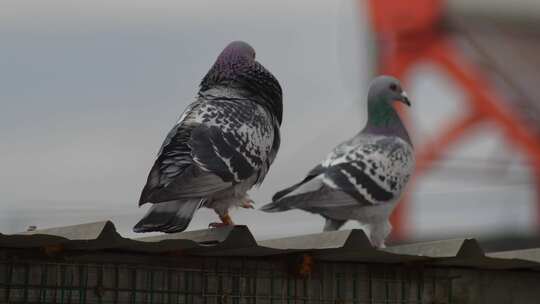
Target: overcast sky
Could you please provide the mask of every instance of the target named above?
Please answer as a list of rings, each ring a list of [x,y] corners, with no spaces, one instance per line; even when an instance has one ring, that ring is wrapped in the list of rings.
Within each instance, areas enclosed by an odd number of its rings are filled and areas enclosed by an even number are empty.
[[[257,50],[257,59],[277,77],[284,89],[284,115],[282,148],[261,189],[251,192],[258,206],[267,202],[275,191],[300,179],[338,143],[357,132],[365,121],[364,101],[365,89],[372,73],[369,30],[363,8],[355,6],[357,1],[276,0],[263,2],[246,0],[222,1],[75,1],[61,0],[37,1],[4,1],[0,13],[0,35],[2,42],[0,57],[0,150],[2,154],[0,161],[0,233],[14,233],[34,224],[41,228],[108,219],[113,220],[123,235],[131,235],[131,228],[148,207],[137,208],[137,200],[156,153],[167,132],[196,93],[199,82],[224,46],[232,40],[246,40]],[[443,233],[472,235],[507,229],[530,232],[533,195],[528,189],[528,172],[519,166],[520,158],[510,157],[513,163],[507,174],[515,184],[505,181],[482,182],[491,171],[456,179],[448,176],[449,169],[423,179],[415,194],[411,217],[414,236],[422,236]],[[461,93],[435,69],[427,65],[414,71],[407,89],[412,97],[416,131],[413,140],[420,142],[435,130],[441,119],[459,112]],[[296,210],[279,215],[239,209],[231,214],[237,223],[246,224],[260,238],[317,232],[322,228],[322,219]],[[470,139],[467,146],[448,153],[458,159],[465,154],[467,167],[471,158],[482,158],[498,150],[497,157],[507,159],[514,151],[500,147],[496,132],[479,131],[478,135]],[[216,218],[210,210],[200,210],[188,229],[201,229]],[[483,162],[474,162],[475,166],[482,168]],[[346,227],[358,227],[354,222]]]

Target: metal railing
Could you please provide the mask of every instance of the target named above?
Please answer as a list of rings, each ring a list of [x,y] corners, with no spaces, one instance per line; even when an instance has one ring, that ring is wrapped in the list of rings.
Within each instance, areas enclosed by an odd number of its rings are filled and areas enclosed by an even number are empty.
[[[163,267],[153,267],[144,265],[122,264],[58,263],[45,263],[38,261],[0,261],[0,302],[7,303],[157,303],[198,304],[331,304],[395,303],[408,304],[439,303],[452,303],[452,278],[443,271],[435,269],[412,269],[396,266],[335,263],[319,263],[310,275],[302,277],[292,274],[284,263],[275,263],[269,267],[250,266],[224,266],[228,263],[221,261],[222,266],[208,267],[208,263],[202,263],[201,268]]]

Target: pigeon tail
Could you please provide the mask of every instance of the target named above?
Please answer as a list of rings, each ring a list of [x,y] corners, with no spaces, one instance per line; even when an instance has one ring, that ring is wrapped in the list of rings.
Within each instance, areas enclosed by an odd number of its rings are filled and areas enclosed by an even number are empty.
[[[302,185],[304,182],[305,181],[301,181],[301,182],[282,190],[275,193],[272,198],[272,201],[276,201],[282,198],[288,194],[292,192]]]
[[[134,226],[133,231],[137,233],[158,231],[168,233],[181,232],[187,228],[192,218],[194,213],[202,204],[205,200],[197,199],[189,199],[185,200],[176,200],[153,204],[145,216]]]
[[[306,183],[310,182],[312,180],[318,176],[323,170],[321,166],[318,166],[313,169],[310,172],[303,180],[297,183],[274,194],[272,198],[272,201],[276,201],[284,197],[297,189]]]
[[[273,212],[280,212],[289,210],[292,209],[284,204],[281,204],[281,202],[271,202],[261,207],[260,210],[266,212],[272,213]]]
[[[260,210],[266,212],[280,212],[290,210],[296,208],[311,212],[317,209],[317,207],[308,206],[305,202],[313,202],[316,198],[318,196],[318,192],[297,193],[299,188],[291,193],[281,198],[277,201],[268,204],[260,208]],[[302,188],[299,189],[302,190]]]
[[[292,186],[277,193],[273,196],[273,202],[262,207],[261,210],[267,212],[279,212],[301,207],[300,205],[304,205],[305,201],[313,199],[317,194],[323,185],[320,178],[314,178],[309,176],[299,183]]]

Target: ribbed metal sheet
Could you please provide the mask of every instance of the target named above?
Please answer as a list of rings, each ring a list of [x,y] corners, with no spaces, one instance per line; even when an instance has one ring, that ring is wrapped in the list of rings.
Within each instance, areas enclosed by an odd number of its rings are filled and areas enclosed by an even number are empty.
[[[100,222],[33,231],[12,235],[0,235],[0,248],[35,248],[58,247],[65,251],[73,250],[84,251],[117,251],[139,253],[156,253],[179,252],[185,255],[200,256],[244,257],[255,257],[297,254],[308,254],[317,260],[326,261],[381,263],[417,263],[434,266],[466,267],[488,269],[525,269],[540,270],[540,249],[525,250],[486,254],[475,239],[456,239],[396,246],[380,250],[373,248],[362,230],[346,230],[269,240],[257,242],[246,226],[228,227],[130,239],[122,237],[116,230],[112,221]]]

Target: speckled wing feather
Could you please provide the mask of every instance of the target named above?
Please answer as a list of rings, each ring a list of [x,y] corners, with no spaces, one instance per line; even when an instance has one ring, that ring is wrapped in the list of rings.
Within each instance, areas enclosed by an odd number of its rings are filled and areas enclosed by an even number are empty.
[[[351,140],[342,144],[335,149],[321,165],[326,169],[323,180],[325,184],[334,189],[346,192],[360,202],[374,205],[393,200],[400,192],[409,179],[414,161],[413,148],[406,142],[398,137],[392,137],[360,134]]]
[[[260,183],[264,178],[279,146],[278,126],[274,119],[262,106],[226,92],[212,91],[208,94],[199,96],[197,101],[189,106],[173,129],[169,132],[149,176],[147,184],[142,194],[140,203],[149,202],[159,202],[174,199],[206,196],[229,187],[256,174],[256,182]]]
[[[203,169],[218,175],[224,180],[236,183],[246,179],[255,174],[264,173],[258,176],[257,181],[262,181],[269,165],[275,156],[276,144],[279,138],[276,134],[277,124],[264,107],[243,98],[229,98],[219,97],[206,102],[204,106],[200,109],[201,125],[194,130],[189,144],[192,148],[194,161]]]
[[[363,206],[376,205],[393,200],[398,195],[408,179],[414,163],[412,148],[408,143],[397,137],[385,137],[360,134],[356,137],[337,146],[320,165],[311,170],[304,180],[290,187],[276,193],[272,199],[273,203],[264,206],[262,210],[270,212],[282,211],[294,208],[316,213],[327,213],[330,209],[343,208],[352,208]]]

